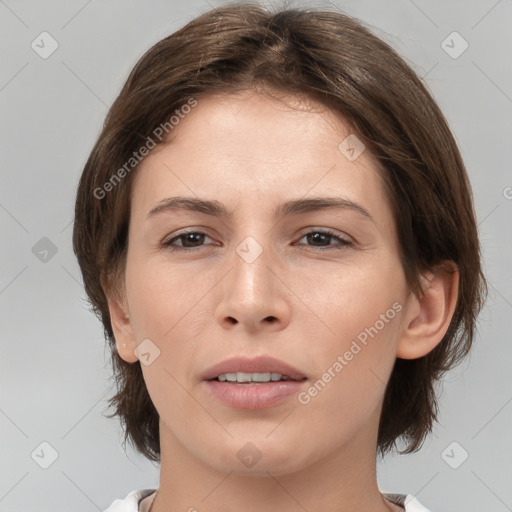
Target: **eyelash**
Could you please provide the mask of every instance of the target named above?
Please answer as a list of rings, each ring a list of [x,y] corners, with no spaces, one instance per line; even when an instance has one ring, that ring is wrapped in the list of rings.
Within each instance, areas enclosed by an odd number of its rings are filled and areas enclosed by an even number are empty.
[[[354,243],[337,235],[332,231],[315,229],[302,234],[300,240],[309,234],[318,233],[337,240],[341,243],[341,246],[329,246],[325,247],[309,246],[321,252],[336,250],[341,250],[354,245]],[[162,242],[162,246],[168,250],[173,251],[181,251],[186,252],[195,251],[202,246],[194,247],[186,247],[174,246],[171,244],[175,241],[183,238],[190,234],[210,236],[203,232],[191,230],[180,233],[180,234]]]

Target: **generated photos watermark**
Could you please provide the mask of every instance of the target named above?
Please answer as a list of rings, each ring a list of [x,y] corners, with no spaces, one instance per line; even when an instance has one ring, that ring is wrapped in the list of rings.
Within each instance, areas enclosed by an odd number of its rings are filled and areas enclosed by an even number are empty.
[[[380,333],[384,328],[402,309],[402,304],[397,301],[385,313],[381,314],[379,318],[373,325],[362,330],[352,342],[349,349],[342,355],[338,355],[336,359],[331,365],[315,383],[306,390],[298,393],[297,397],[300,404],[305,405],[309,404],[312,398],[316,396],[341,372],[368,343],[370,338],[372,339]]]
[[[120,183],[122,179],[136,167],[149,153],[152,149],[156,147],[158,143],[162,142],[165,138],[180,122],[180,120],[184,119],[198,103],[195,98],[189,98],[187,102],[178,109],[176,109],[174,114],[166,122],[162,123],[152,131],[152,135],[148,136],[145,142],[138,150],[133,152],[132,156],[100,187],[95,188],[93,193],[96,198],[100,200],[102,199]]]

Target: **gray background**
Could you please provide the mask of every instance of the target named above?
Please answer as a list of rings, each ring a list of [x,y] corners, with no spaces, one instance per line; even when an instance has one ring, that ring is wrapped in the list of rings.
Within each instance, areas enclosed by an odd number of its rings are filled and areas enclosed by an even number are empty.
[[[100,324],[87,309],[80,273],[71,246],[74,199],[78,179],[108,109],[137,58],[150,46],[210,7],[205,2],[137,1],[54,1],[0,0],[0,31],[2,58],[0,70],[1,162],[0,216],[3,240],[0,272],[1,336],[0,379],[0,510],[85,512],[102,510],[132,489],[158,486],[158,468],[128,448],[125,454],[121,446],[121,429],[116,419],[105,419],[106,400],[114,391]],[[375,33],[393,45],[425,80],[445,114],[458,141],[472,181],[490,295],[480,319],[478,338],[471,357],[444,381],[439,426],[418,454],[391,457],[378,465],[381,489],[412,493],[433,512],[452,511],[504,512],[512,509],[512,385],[510,375],[512,298],[511,277],[512,244],[509,236],[512,213],[511,136],[512,103],[511,26],[512,4],[511,0],[451,1],[392,0],[340,1],[335,5],[373,26]],[[49,32],[60,46],[45,60],[30,46],[43,30]],[[441,44],[455,30],[470,44],[466,51],[454,59]],[[51,462],[51,449],[41,443],[47,441],[59,456],[46,470],[39,465]],[[462,39],[447,40],[453,52],[461,49]],[[465,451],[470,455],[461,465]]]

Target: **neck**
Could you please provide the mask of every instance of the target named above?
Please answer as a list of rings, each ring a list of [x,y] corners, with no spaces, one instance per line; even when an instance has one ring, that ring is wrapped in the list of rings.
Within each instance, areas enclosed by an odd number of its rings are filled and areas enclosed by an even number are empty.
[[[247,512],[273,512],[277,510],[295,511],[356,512],[363,511],[384,512],[404,510],[388,502],[379,492],[376,476],[376,432],[361,432],[347,444],[308,465],[303,465],[293,472],[277,473],[264,467],[258,473],[242,474],[234,466],[232,470],[223,471],[208,464],[188,451],[160,420],[161,468],[159,489],[150,512],[236,512],[240,510]]]

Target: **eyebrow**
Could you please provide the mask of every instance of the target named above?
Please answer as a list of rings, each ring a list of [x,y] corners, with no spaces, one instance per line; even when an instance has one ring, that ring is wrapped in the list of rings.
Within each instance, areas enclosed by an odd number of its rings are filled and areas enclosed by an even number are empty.
[[[274,211],[275,217],[281,217],[289,215],[294,215],[325,209],[334,209],[351,210],[357,212],[366,219],[376,223],[369,212],[362,206],[350,200],[339,197],[315,197],[313,198],[305,198],[287,201],[279,205]],[[160,213],[165,212],[180,211],[178,210],[197,212],[222,218],[232,218],[234,212],[228,209],[220,202],[216,200],[207,200],[191,197],[176,196],[162,199],[147,215],[148,220]]]

